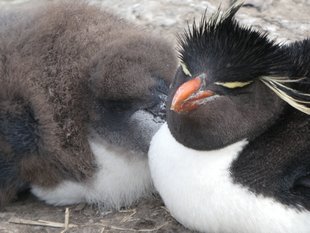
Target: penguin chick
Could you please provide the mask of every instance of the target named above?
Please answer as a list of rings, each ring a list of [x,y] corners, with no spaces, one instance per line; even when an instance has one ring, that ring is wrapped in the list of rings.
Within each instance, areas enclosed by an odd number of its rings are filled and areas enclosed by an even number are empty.
[[[0,37],[0,200],[2,204],[12,199],[16,193],[26,188],[31,188],[32,193],[49,204],[64,205],[81,202],[96,203],[103,204],[105,208],[118,208],[129,205],[140,198],[150,193],[153,189],[146,156],[151,138],[165,118],[164,105],[170,81],[176,68],[176,58],[172,47],[164,40],[110,13],[81,1],[66,1],[62,3],[50,3],[28,12],[24,17],[13,17],[11,13],[10,22],[1,24]],[[23,11],[15,14],[23,15]]]
[[[310,65],[305,61],[309,61],[309,41],[299,42],[286,47],[269,40],[266,35],[238,24],[234,17],[241,5],[233,5],[226,13],[217,12],[208,21],[205,16],[198,27],[195,23],[192,28],[180,38],[180,56],[182,63],[177,72],[168,97],[167,123],[162,126],[152,139],[149,154],[149,164],[154,184],[171,214],[181,223],[188,228],[202,232],[225,233],[262,233],[266,232],[281,233],[309,233],[310,209],[310,159],[309,82],[309,74],[304,66]]]

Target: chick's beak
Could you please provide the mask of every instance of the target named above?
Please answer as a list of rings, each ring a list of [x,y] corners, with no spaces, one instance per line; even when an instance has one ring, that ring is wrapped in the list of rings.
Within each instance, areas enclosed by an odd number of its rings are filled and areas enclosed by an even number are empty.
[[[210,90],[206,90],[206,74],[204,73],[195,78],[188,81],[182,84],[177,90],[174,96],[172,102],[171,107],[170,109],[178,113],[191,111],[195,109],[204,102],[203,100],[215,94],[214,92]]]

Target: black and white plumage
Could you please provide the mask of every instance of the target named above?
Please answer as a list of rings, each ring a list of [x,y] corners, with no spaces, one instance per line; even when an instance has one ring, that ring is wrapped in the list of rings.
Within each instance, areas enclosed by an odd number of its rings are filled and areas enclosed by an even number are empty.
[[[51,3],[23,12],[12,12],[1,16],[0,33],[0,205],[14,198],[18,192],[28,188],[39,198],[49,203],[59,205],[81,202],[98,203],[102,204],[107,208],[119,208],[130,204],[153,191],[146,156],[151,138],[165,118],[164,104],[168,88],[176,67],[175,53],[171,45],[153,34],[83,1],[65,1],[61,3]]]
[[[280,46],[268,39],[266,35],[247,27],[240,26],[233,17],[241,5],[235,5],[225,13],[215,13],[209,21],[204,17],[199,26],[194,25],[180,40],[180,55],[182,63],[176,74],[168,99],[167,121],[153,137],[149,152],[149,163],[154,184],[172,215],[181,223],[191,229],[204,232],[225,233],[262,233],[266,232],[281,233],[309,233],[310,207],[310,155],[310,124],[307,101],[304,101],[310,91],[309,81],[309,40],[294,43],[287,46]],[[276,93],[280,89],[284,93]]]

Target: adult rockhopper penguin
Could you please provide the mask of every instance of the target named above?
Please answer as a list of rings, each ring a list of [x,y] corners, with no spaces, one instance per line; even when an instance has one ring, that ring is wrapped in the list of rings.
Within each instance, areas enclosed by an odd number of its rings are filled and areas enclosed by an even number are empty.
[[[176,68],[176,57],[172,46],[164,40],[149,32],[121,19],[117,16],[81,1],[65,1],[47,4],[25,12],[12,12],[1,16],[0,31],[0,205],[12,199],[20,191],[28,188],[41,199],[51,204],[62,205],[83,202],[103,204],[107,208],[118,208],[129,205],[153,190],[147,162],[147,152],[151,138],[165,119],[165,102],[167,91]]]
[[[310,163],[309,76],[309,61],[310,51],[309,40],[292,44],[288,46],[280,46],[268,39],[266,35],[247,27],[240,26],[233,16],[242,5],[233,5],[226,13],[217,12],[208,20],[204,16],[199,26],[195,25],[180,38],[180,57],[182,62],[173,82],[168,99],[167,121],[153,137],[149,152],[149,163],[154,184],[171,214],[181,223],[188,228],[204,232],[221,233],[302,233],[310,233]]]

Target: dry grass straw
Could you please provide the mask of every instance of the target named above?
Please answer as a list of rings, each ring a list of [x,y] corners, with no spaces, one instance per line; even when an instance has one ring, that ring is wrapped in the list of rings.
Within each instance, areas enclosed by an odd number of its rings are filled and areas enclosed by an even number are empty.
[[[39,220],[35,221],[33,220],[28,220],[14,217],[9,220],[9,223],[26,225],[35,226],[40,226],[56,228],[64,228],[64,230],[60,232],[63,233],[64,233],[70,228],[77,227],[77,225],[73,224],[69,224],[69,219],[70,213],[69,208],[66,208],[65,213],[65,222],[63,223],[49,221],[43,220]]]
[[[57,228],[63,228],[63,230],[59,233],[63,233],[67,232],[70,228],[78,227],[91,226],[98,226],[102,227],[101,232],[102,233],[106,231],[113,230],[119,231],[122,232],[155,232],[159,230],[169,224],[172,221],[167,221],[157,226],[152,228],[138,229],[131,228],[114,225],[112,225],[102,219],[100,223],[87,224],[85,225],[79,225],[71,224],[69,223],[70,219],[70,212],[69,208],[66,208],[65,212],[64,223],[50,221],[42,220],[38,220],[36,221],[32,220],[28,220],[14,217],[9,220],[9,223],[26,225],[33,226],[39,226]],[[121,224],[127,223],[140,220],[139,218],[133,218],[137,213],[137,209],[130,209],[126,210],[120,210],[119,213],[128,213],[127,215],[122,218],[119,222]],[[165,210],[167,209],[162,207],[160,207]]]

